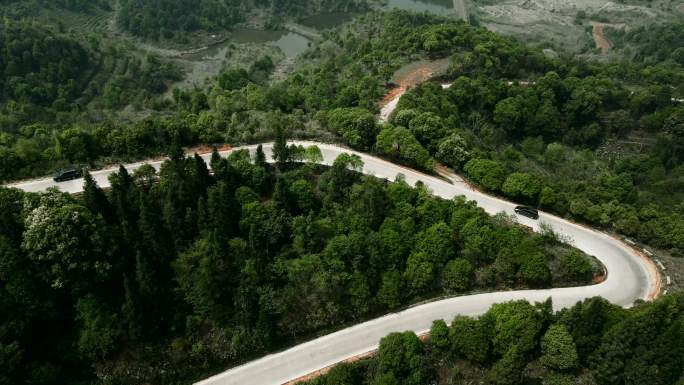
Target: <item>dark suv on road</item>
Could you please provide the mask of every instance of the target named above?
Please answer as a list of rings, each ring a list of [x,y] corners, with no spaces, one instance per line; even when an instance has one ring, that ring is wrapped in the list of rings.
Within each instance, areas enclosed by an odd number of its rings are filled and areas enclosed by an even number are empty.
[[[534,208],[526,206],[516,206],[514,210],[516,213],[536,220],[539,216],[538,214],[538,210]]]
[[[59,182],[76,179],[81,177],[82,175],[81,171],[80,170],[75,168],[61,170],[54,175],[53,179],[55,182]]]

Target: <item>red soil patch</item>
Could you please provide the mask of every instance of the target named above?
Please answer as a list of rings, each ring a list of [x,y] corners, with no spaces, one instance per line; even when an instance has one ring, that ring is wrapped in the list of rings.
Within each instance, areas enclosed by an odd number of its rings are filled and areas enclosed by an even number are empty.
[[[197,153],[198,154],[204,154],[211,153],[213,150],[214,146],[202,145],[198,145],[200,146],[191,147],[186,150],[186,153],[191,154]],[[219,152],[221,152],[229,150],[232,148],[229,144],[221,144],[223,145],[219,145],[215,146]]]
[[[392,100],[399,95],[403,94],[406,90],[404,86],[400,86],[392,89],[384,96],[381,102],[381,105],[384,105],[388,103]]]
[[[422,83],[429,79],[437,72],[443,71],[442,67],[447,68],[444,63],[448,63],[448,61],[423,61],[410,64],[399,70],[395,73],[393,81],[400,86],[390,90],[383,99],[380,104],[381,107],[385,105],[398,96],[403,94],[409,87],[412,87]]]
[[[612,43],[604,36],[604,29],[605,25],[601,23],[593,23],[592,35],[593,35],[595,41],[596,47],[600,49],[603,54],[607,54],[612,47]]]

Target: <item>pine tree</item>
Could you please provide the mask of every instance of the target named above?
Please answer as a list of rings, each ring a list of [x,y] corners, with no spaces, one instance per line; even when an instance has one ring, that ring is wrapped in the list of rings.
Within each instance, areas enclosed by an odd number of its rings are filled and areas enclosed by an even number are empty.
[[[256,149],[255,158],[255,164],[258,166],[262,167],[266,167],[266,158],[265,154],[263,150],[263,145],[259,144]]]
[[[112,206],[104,192],[99,187],[88,171],[85,171],[84,178],[84,187],[83,198],[85,206],[92,212],[97,215],[101,215],[104,220],[110,225],[114,223],[116,218]]]
[[[279,124],[276,128],[276,135],[272,150],[273,154],[273,158],[276,162],[280,170],[281,168],[289,162],[289,149],[287,145],[287,139],[285,131]]]
[[[135,285],[135,281],[132,281],[126,273],[123,280],[125,296],[121,311],[127,325],[129,339],[135,341],[140,339],[142,335],[142,324],[138,294]]]

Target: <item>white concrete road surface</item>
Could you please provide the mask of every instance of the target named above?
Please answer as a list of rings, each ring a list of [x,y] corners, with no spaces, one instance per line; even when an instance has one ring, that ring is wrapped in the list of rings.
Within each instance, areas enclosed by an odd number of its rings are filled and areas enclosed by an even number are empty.
[[[279,385],[352,357],[375,350],[381,338],[391,332],[411,330],[419,334],[428,331],[433,320],[442,319],[449,321],[457,314],[474,316],[484,313],[492,304],[512,300],[523,299],[533,302],[552,298],[555,309],[568,307],[583,299],[599,295],[614,303],[628,308],[636,299],[646,299],[658,288],[658,273],[648,262],[623,243],[605,234],[540,211],[539,221],[517,216],[520,223],[537,230],[542,222],[549,224],[556,232],[569,239],[573,245],[587,253],[596,256],[605,266],[608,272],[606,280],[599,284],[581,287],[497,292],[450,298],[420,305],[359,324],[233,368],[198,383],[204,385]],[[333,145],[310,142],[293,142],[304,146],[315,144],[321,149],[325,164],[330,164],[341,153],[355,153],[361,157],[364,163],[363,173],[394,180],[398,174],[403,174],[409,185],[421,180],[436,195],[446,198],[463,195],[468,199],[476,201],[478,205],[492,215],[502,211],[514,215],[515,204],[475,191],[461,181],[456,181],[452,184],[369,155],[356,152]],[[74,193],[82,191],[82,179],[57,184],[49,178],[24,182],[10,185],[28,191],[42,191],[50,187],[57,187],[63,191]],[[91,173],[102,188],[109,186],[107,177],[118,169],[114,168]],[[271,144],[264,144],[264,151],[270,160]],[[126,165],[128,171],[133,171],[143,163]],[[150,162],[155,168],[159,168],[161,161]],[[247,146],[251,151],[257,146]],[[208,160],[210,153],[203,157]]]

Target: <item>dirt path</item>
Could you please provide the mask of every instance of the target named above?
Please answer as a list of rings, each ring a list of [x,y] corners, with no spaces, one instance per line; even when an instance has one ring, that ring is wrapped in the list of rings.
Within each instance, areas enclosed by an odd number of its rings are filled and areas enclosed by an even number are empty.
[[[418,61],[407,65],[396,71],[391,81],[399,86],[391,89],[385,96],[380,103],[381,109],[379,119],[382,122],[386,122],[396,107],[400,98],[409,88],[420,84],[428,80],[434,76],[445,72],[449,63],[449,58],[431,61],[425,60]]]
[[[604,32],[605,24],[596,22],[592,22],[592,34],[597,48],[601,50],[602,54],[606,54],[610,51],[612,47],[612,43],[604,36]]]

